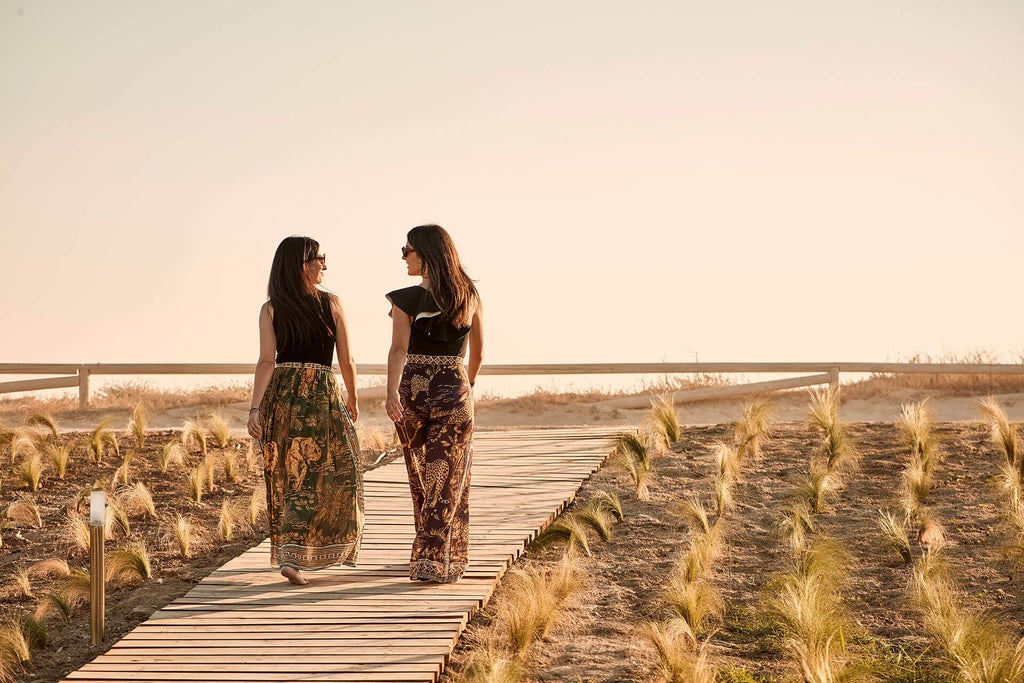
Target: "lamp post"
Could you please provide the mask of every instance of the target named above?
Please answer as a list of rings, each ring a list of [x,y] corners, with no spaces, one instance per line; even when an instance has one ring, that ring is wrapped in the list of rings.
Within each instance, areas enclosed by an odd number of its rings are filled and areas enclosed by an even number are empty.
[[[92,646],[99,645],[103,639],[105,628],[105,605],[104,526],[106,510],[105,493],[104,489],[96,489],[91,491],[90,500],[90,630]]]

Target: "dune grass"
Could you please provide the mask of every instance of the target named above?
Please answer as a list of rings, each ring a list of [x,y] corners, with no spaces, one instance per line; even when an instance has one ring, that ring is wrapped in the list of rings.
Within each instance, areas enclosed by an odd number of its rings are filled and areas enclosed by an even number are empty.
[[[43,469],[43,464],[42,459],[38,452],[34,452],[31,456],[26,457],[19,465],[16,471],[16,476],[19,483],[25,486],[28,490],[33,492],[38,491],[42,479]]]
[[[128,583],[139,580],[145,581],[152,578],[151,560],[148,548],[143,541],[131,541],[110,554],[107,563],[107,579],[114,582]]]
[[[497,611],[497,621],[504,626],[506,649],[513,655],[520,656],[536,641],[544,638],[558,614],[559,609],[566,599],[581,586],[581,579],[576,564],[569,559],[548,570],[540,570],[528,567],[524,569],[513,568],[505,575],[509,592]]]
[[[101,420],[93,431],[89,434],[88,446],[94,462],[98,463],[102,463],[107,452],[112,451],[116,456],[120,456],[120,450],[116,435],[109,428],[109,420]]]
[[[734,438],[736,445],[735,449],[740,459],[760,457],[764,443],[771,435],[770,419],[772,408],[771,402],[755,399],[744,402],[742,408],[742,418],[734,427]]]
[[[166,473],[170,467],[175,465],[179,467],[183,466],[185,454],[180,442],[173,440],[166,443],[159,454],[157,463],[161,473]]]
[[[176,550],[184,558],[191,558],[197,549],[206,545],[207,533],[189,517],[176,513],[175,518],[164,526],[163,543],[167,548]]]
[[[649,444],[647,440],[634,432],[623,432],[613,436],[608,444],[611,448],[611,461],[624,468],[633,482],[637,497],[641,501],[649,500],[650,496],[649,488],[654,476],[654,471]]]
[[[146,429],[148,414],[144,403],[138,402],[134,408],[126,430],[126,435],[133,439],[137,448],[141,449],[145,447],[146,435]]]
[[[6,518],[12,522],[34,528],[42,528],[43,523],[38,505],[34,497],[22,494],[7,507],[6,514]]]
[[[904,519],[899,518],[889,510],[879,510],[879,527],[882,533],[883,545],[885,549],[897,551],[904,563],[910,563],[912,558],[910,540]]]
[[[70,458],[71,450],[69,446],[52,443],[47,443],[44,447],[44,452],[53,468],[55,476],[61,480],[65,479]]]
[[[222,449],[228,446],[230,439],[230,428],[224,418],[220,413],[210,413],[204,417],[202,422],[210,434],[214,443],[217,447]]]
[[[667,683],[715,683],[718,679],[718,670],[709,660],[706,642],[699,643],[682,620],[673,619],[666,622],[645,622],[640,631],[641,637],[652,646],[656,653],[654,674]]]
[[[1024,445],[1016,426],[1009,421],[1005,412],[1000,403],[993,397],[987,397],[979,402],[983,417],[992,429],[992,439],[1002,452],[1008,463],[1024,473]]]
[[[225,480],[230,483],[236,482],[242,478],[243,474],[236,454],[232,451],[227,451],[222,454],[221,463],[224,474]]]
[[[58,430],[55,419],[48,412],[42,411],[36,411],[29,414],[23,422],[24,426],[30,428],[40,428],[47,431],[50,438],[56,440],[58,434]]]
[[[672,395],[666,394],[652,398],[649,416],[656,439],[660,446],[668,449],[681,439],[681,430]]]
[[[143,515],[150,518],[156,518],[156,508],[154,500],[151,493],[144,483],[140,481],[118,492],[117,499],[120,504],[129,515]]]
[[[845,550],[834,541],[815,539],[804,553],[799,556],[789,568],[773,579],[766,593],[765,604],[778,623],[783,635],[783,648],[801,673],[803,682],[812,683],[829,683],[834,681],[871,680],[857,665],[845,644],[845,634],[850,632],[850,618],[845,609],[840,592],[848,558]]]
[[[204,464],[199,464],[197,467],[190,471],[187,478],[188,488],[190,499],[193,503],[197,504],[201,503],[206,488],[207,476],[206,468]]]
[[[247,516],[247,522],[250,529],[258,529],[260,521],[267,511],[267,494],[265,486],[257,485],[254,488],[249,500],[246,512]]]
[[[182,446],[186,453],[192,452],[192,445],[194,444],[197,451],[205,458],[208,452],[207,436],[198,421],[192,420],[186,420],[183,425],[181,433],[181,440]]]

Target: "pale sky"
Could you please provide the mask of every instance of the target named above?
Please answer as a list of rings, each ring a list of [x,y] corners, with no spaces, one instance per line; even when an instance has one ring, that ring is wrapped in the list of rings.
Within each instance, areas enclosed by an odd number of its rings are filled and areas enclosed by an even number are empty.
[[[275,246],[287,234],[311,234],[329,256],[325,284],[345,302],[357,361],[385,363],[390,333],[385,292],[410,284],[399,251],[409,227],[431,221],[448,227],[484,298],[488,363],[886,360],[988,349],[1012,361],[1024,348],[1021,259],[1024,249],[1024,6],[1019,0],[831,2],[743,1],[296,2],[0,0],[0,362],[253,362],[257,353],[257,319]]]

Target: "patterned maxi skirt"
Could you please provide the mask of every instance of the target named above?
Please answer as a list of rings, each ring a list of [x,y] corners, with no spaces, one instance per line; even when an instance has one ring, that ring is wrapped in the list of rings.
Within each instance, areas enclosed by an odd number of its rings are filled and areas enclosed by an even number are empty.
[[[411,489],[416,533],[410,559],[410,578],[446,583],[457,581],[463,574],[468,563],[470,474],[472,461],[472,438],[474,423],[474,409],[466,372],[460,357],[408,355],[399,390],[404,409],[402,419],[396,426],[401,441]]]
[[[354,566],[359,552],[364,516],[363,492],[358,440],[348,411],[341,403],[335,376],[328,366],[306,363],[287,363],[276,366],[260,406],[260,415],[271,542],[271,564],[303,570],[323,569],[337,563]]]

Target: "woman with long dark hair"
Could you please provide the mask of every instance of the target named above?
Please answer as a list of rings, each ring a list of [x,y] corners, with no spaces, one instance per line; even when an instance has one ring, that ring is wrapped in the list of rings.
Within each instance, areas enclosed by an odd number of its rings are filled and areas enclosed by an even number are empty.
[[[482,307],[478,291],[464,270],[450,235],[438,225],[422,225],[410,230],[401,252],[409,275],[422,277],[422,283],[386,294],[392,305],[393,335],[388,361],[386,412],[396,424],[408,472],[413,503],[416,532],[410,559],[410,579],[443,583],[455,582],[463,575],[468,561],[469,496],[474,410],[471,388],[482,363],[483,345]],[[462,362],[468,346],[468,366]]]
[[[326,256],[320,252],[318,242],[308,237],[294,236],[286,238],[278,246],[270,271],[267,302],[261,307],[259,318],[260,355],[255,373],[253,397],[247,426],[249,434],[260,442],[263,454],[271,544],[271,564],[281,566],[281,574],[296,586],[309,583],[301,571],[325,568],[338,563],[355,566],[363,528],[363,492],[359,458],[360,450],[353,423],[358,416],[355,363],[350,353],[345,317],[338,297],[319,289],[326,266]],[[332,366],[335,349],[347,397],[345,405],[341,403]]]

